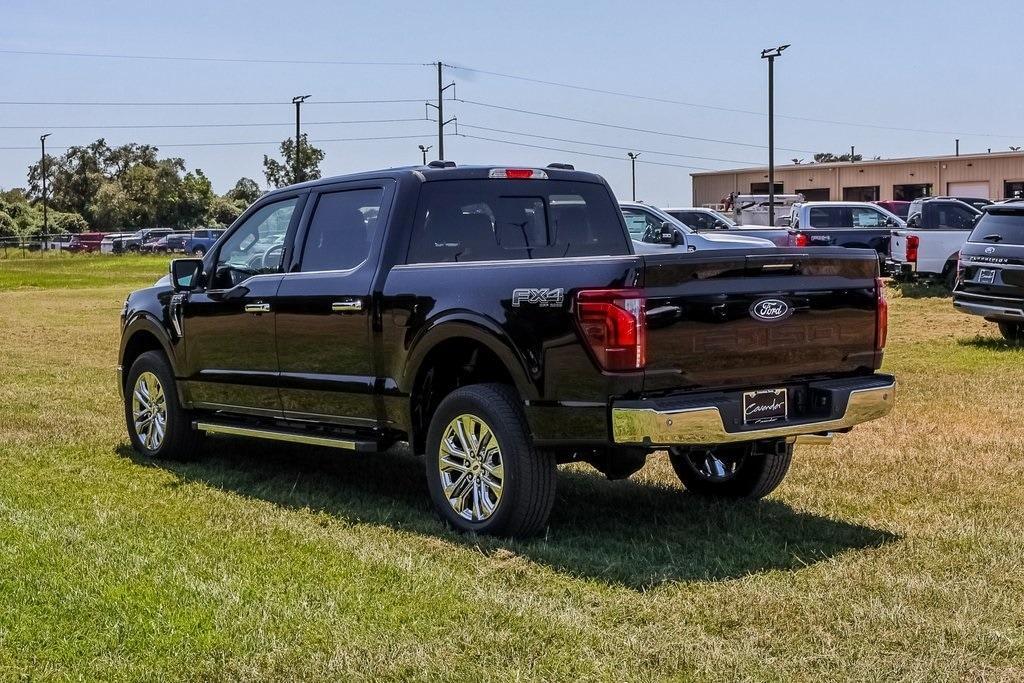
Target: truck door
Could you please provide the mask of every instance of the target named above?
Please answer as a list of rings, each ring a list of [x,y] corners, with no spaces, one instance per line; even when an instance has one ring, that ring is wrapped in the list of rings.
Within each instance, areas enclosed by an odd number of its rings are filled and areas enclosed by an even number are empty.
[[[980,213],[962,202],[946,201],[934,201],[925,203],[920,239],[918,259],[918,272],[941,274],[948,261],[958,253],[967,239]]]
[[[376,385],[372,334],[373,312],[372,287],[377,270],[384,229],[394,190],[394,180],[379,180],[324,187],[310,197],[305,228],[299,231],[292,268],[283,278],[277,297],[277,337],[282,405],[286,418],[327,420],[355,427],[377,426]]]

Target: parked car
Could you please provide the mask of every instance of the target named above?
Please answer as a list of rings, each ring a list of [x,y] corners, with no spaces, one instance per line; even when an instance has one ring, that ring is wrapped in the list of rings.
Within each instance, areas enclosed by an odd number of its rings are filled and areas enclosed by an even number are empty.
[[[140,251],[143,244],[147,242],[154,242],[160,238],[173,232],[170,228],[147,228],[139,230],[120,241],[120,251]]]
[[[727,212],[731,213],[733,221],[738,225],[746,226],[787,227],[790,223],[790,217],[793,206],[798,203],[804,201],[804,196],[799,194],[774,194],[774,203],[770,202],[771,197],[767,194],[747,194],[731,193],[726,202],[725,208]],[[769,225],[769,206],[774,208],[774,226]]]
[[[940,199],[956,199],[965,203],[975,208],[980,210],[989,205],[995,203],[991,200],[986,198],[960,197],[936,197]]]
[[[1024,343],[1024,201],[1011,201],[986,206],[960,252],[952,304],[959,310],[976,315],[998,324],[1001,333],[1006,339],[1016,343]]]
[[[907,279],[917,276],[940,277],[951,290],[954,286],[957,270],[957,257],[982,212],[959,199],[943,197],[928,197],[914,200],[911,205],[906,227],[892,230],[890,270]]]
[[[69,252],[90,252],[99,251],[102,240],[106,237],[106,233],[98,232],[87,232],[73,235],[66,248]]]
[[[104,235],[99,248],[100,253],[108,254],[121,253],[126,252],[125,243],[134,233],[121,232],[123,233],[108,233]]]
[[[661,209],[666,213],[698,233],[707,234],[754,237],[771,241],[777,246],[789,246],[790,236],[788,229],[784,228],[762,227],[753,226],[741,227],[724,215],[712,209],[697,207],[683,207]]]
[[[880,200],[872,202],[899,217],[901,220],[906,221],[911,201],[895,200]]]
[[[188,239],[183,243],[183,251],[201,257],[208,251],[220,236],[224,233],[224,229],[211,229],[206,228],[193,230]]]
[[[689,251],[716,249],[739,249],[764,248],[776,246],[769,240],[741,235],[730,234],[698,234],[688,226],[661,209],[638,202],[620,202],[619,205],[626,222],[626,226],[632,240],[643,245],[659,244],[678,245]],[[641,246],[639,250],[647,253],[651,252],[650,248]]]
[[[791,215],[792,241],[793,246],[834,246],[871,249],[875,251],[883,273],[887,272],[892,230],[905,227],[904,221],[885,209],[869,202],[805,202],[794,205]]]
[[[179,252],[184,252],[186,243],[191,237],[191,232],[187,231],[181,231],[170,234],[165,239],[164,246],[166,253]]]
[[[723,499],[763,497],[782,482],[798,440],[823,442],[836,432],[889,413],[895,401],[895,378],[880,372],[887,327],[885,299],[874,256],[859,250],[740,249],[636,255],[611,189],[601,177],[567,168],[456,167],[450,162],[331,178],[268,192],[252,205],[203,259],[175,259],[168,277],[129,296],[123,308],[119,382],[131,444],[145,458],[197,456],[202,433],[229,434],[371,452],[403,440],[424,457],[427,488],[440,517],[459,530],[518,537],[543,530],[555,500],[556,464],[585,460],[613,479],[629,476],[655,451],[667,449],[680,480],[694,492]],[[280,235],[274,244],[259,240],[260,235]]]

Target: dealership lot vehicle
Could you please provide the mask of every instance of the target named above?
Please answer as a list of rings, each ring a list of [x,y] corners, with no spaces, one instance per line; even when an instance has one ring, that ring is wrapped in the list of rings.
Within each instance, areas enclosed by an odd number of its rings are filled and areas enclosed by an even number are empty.
[[[998,323],[1001,334],[1008,340],[1018,343],[1024,341],[1024,202],[1012,201],[987,206],[960,252],[953,301],[954,307],[965,312],[981,316],[990,321]]]
[[[902,277],[925,276],[941,278],[948,288],[953,289],[957,272],[957,256],[981,215],[979,210],[961,200],[949,197],[935,197],[914,200],[911,205],[906,226],[892,230],[890,269]]]
[[[639,245],[638,250],[647,253],[657,253],[659,249],[650,249],[649,245],[680,247],[690,251],[714,249],[734,249],[767,248],[775,245],[766,239],[733,233],[699,234],[691,228],[665,211],[639,202],[620,202],[620,207],[626,222],[626,226],[632,240]]]
[[[201,257],[211,248],[216,241],[225,231],[221,229],[195,229],[184,243],[182,248],[185,252]]]
[[[614,479],[642,468],[648,453],[668,447],[679,479],[696,493],[724,498],[763,497],[781,484],[800,436],[818,441],[889,412],[895,400],[895,378],[879,373],[887,329],[887,308],[873,255],[853,250],[750,249],[636,255],[610,189],[599,176],[564,168],[467,167],[436,161],[434,166],[332,178],[270,192],[251,207],[204,259],[176,259],[166,280],[131,295],[124,303],[120,360],[125,415],[132,444],[145,457],[194,456],[203,433],[220,433],[375,452],[400,439],[425,455],[428,488],[439,515],[460,530],[519,536],[542,530],[553,505],[557,463],[584,459]]]
[[[788,230],[783,228],[761,227],[741,227],[724,215],[711,209],[699,207],[677,208],[664,208],[663,212],[676,219],[698,233],[735,236],[746,236],[769,240],[777,246],[790,246],[790,235]]]
[[[146,229],[141,229],[116,243],[115,248],[116,251],[140,251],[143,244],[150,242],[154,242],[167,235],[173,232],[170,228],[148,228]]]
[[[106,237],[106,233],[98,232],[87,232],[74,235],[67,246],[67,251],[74,252],[87,252],[99,251],[102,240]]]
[[[99,245],[99,249],[100,253],[108,254],[121,253],[125,251],[125,243],[134,233],[121,232],[123,233],[106,233],[103,237]]]
[[[911,203],[910,201],[896,200],[878,200],[871,202],[892,213],[904,221],[906,221]]]
[[[731,193],[726,203],[726,208],[735,223],[742,226],[787,227],[790,223],[790,216],[793,206],[804,199],[803,195],[775,193],[773,203],[769,194],[747,194]],[[774,226],[769,225],[769,206],[774,208]]]
[[[876,252],[883,271],[889,256],[891,233],[892,229],[905,227],[904,222],[895,215],[877,205],[867,202],[807,202],[794,205],[790,225],[795,233],[793,243],[798,246],[832,246],[871,249]]]

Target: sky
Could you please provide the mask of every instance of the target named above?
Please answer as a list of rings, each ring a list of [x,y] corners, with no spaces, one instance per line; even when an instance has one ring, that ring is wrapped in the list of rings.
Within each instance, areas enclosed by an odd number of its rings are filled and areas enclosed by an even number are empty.
[[[63,2],[4,0],[0,43],[0,188],[24,186],[28,166],[38,159],[39,134],[49,131],[48,149],[88,143],[101,136],[114,145],[132,141],[159,145],[162,156],[182,156],[189,169],[201,168],[222,193],[244,175],[264,184],[261,159],[294,132],[293,95],[312,95],[303,109],[304,130],[325,151],[324,176],[420,162],[419,144],[437,146],[437,124],[426,120],[425,100],[437,96],[436,60],[445,62],[444,83],[455,82],[444,116],[458,118],[445,135],[445,157],[460,163],[542,166],[559,160],[605,176],[620,199],[631,198],[630,150],[641,151],[636,166],[637,199],[665,206],[691,203],[690,172],[767,163],[767,77],[761,49],[787,43],[792,45],[776,63],[776,164],[812,157],[815,152],[856,150],[869,159],[952,153],[957,136],[962,154],[1024,144],[1024,90],[1004,87],[1015,78],[1021,57],[1016,3],[986,2],[964,9],[963,2],[675,2],[539,1],[360,2],[308,0],[304,2]],[[33,54],[25,52],[163,57],[152,59]],[[411,100],[407,102],[330,104],[354,100]],[[80,106],[68,102],[113,102],[118,106]]]

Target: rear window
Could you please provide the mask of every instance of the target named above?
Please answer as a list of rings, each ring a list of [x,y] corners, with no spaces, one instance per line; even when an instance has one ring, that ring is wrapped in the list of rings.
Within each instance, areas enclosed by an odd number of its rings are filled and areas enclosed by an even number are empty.
[[[459,262],[625,254],[629,252],[618,209],[606,188],[598,184],[561,181],[474,179],[428,182],[422,188],[408,258],[409,263]]]
[[[971,234],[969,241],[978,243],[1024,245],[1024,212],[1008,212],[998,213],[988,212],[983,215]]]

